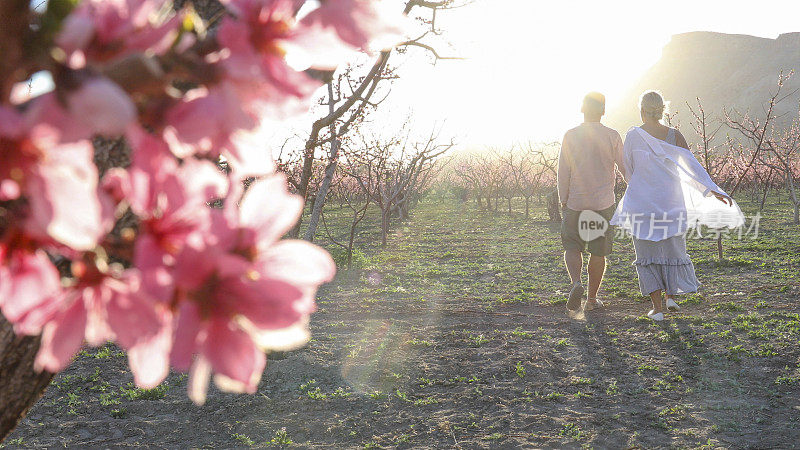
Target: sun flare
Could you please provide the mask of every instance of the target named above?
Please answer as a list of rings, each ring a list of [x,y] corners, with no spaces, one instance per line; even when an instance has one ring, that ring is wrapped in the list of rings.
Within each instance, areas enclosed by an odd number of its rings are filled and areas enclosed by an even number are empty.
[[[560,140],[564,132],[582,120],[579,110],[582,97],[587,91],[601,91],[607,96],[609,109],[636,107],[619,104],[620,98],[641,74],[660,58],[662,49],[674,34],[699,30],[739,33],[775,38],[779,33],[796,30],[795,14],[774,15],[770,11],[800,10],[798,2],[770,0],[762,8],[745,10],[728,2],[716,1],[693,2],[678,0],[669,6],[625,0],[611,3],[579,0],[556,2],[542,2],[526,0],[479,0],[467,6],[443,13],[439,20],[447,41],[454,43],[451,53],[466,58],[459,61],[440,61],[434,66],[420,58],[404,64],[393,90],[390,112],[379,112],[387,120],[412,108],[417,121],[446,121],[449,129],[466,146],[500,145],[527,140]]]

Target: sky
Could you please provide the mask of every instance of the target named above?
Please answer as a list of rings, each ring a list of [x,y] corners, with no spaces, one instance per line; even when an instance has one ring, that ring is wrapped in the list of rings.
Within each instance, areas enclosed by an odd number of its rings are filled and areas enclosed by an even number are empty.
[[[391,63],[399,66],[388,96],[364,127],[379,133],[399,129],[408,116],[413,117],[413,128],[423,136],[435,127],[441,128],[442,139],[454,138],[461,148],[478,149],[494,146],[507,146],[517,142],[560,140],[566,130],[582,122],[579,104],[587,91],[600,91],[606,95],[608,108],[637,106],[617,104],[625,90],[660,58],[662,49],[674,34],[692,31],[711,31],[774,38],[783,33],[800,31],[800,0],[673,0],[669,2],[642,0],[474,0],[464,7],[439,12],[436,25],[444,32],[435,45],[441,54],[464,58],[457,60],[440,60],[434,65],[424,50],[414,49],[403,55],[393,55]],[[279,147],[290,135],[297,135],[297,144],[301,146],[314,114],[291,121],[267,123],[260,134],[270,147]],[[53,88],[52,82],[47,79],[34,82],[34,94]],[[382,0],[399,3],[404,0]],[[35,5],[42,0],[30,0]]]
[[[421,51],[404,58],[390,96],[371,120],[380,128],[402,120],[410,111],[419,124],[444,123],[444,132],[457,138],[461,147],[503,146],[514,142],[559,140],[565,131],[581,122],[580,106],[583,95],[590,91],[604,92],[610,109],[629,86],[660,58],[662,49],[674,34],[692,31],[712,31],[775,38],[781,33],[800,31],[800,0],[761,0],[757,2],[733,0],[674,0],[667,2],[636,0],[599,1],[595,0],[476,0],[469,6],[439,13],[437,21],[452,49],[445,48],[444,53],[466,58],[462,60],[441,60],[433,66]]]

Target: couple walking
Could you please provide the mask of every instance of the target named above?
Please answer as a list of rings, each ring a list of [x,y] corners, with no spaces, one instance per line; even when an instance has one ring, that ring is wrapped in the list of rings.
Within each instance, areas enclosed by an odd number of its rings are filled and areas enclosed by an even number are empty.
[[[588,311],[605,306],[598,295],[605,270],[607,256],[611,253],[615,226],[621,227],[632,235],[636,258],[634,262],[642,295],[649,296],[653,307],[646,315],[656,321],[664,320],[664,293],[666,297],[666,308],[671,311],[680,310],[674,296],[697,291],[700,286],[691,260],[686,251],[686,233],[690,228],[702,225],[719,228],[743,225],[743,216],[738,206],[711,178],[689,149],[686,140],[677,129],[661,124],[665,111],[665,101],[657,91],[648,91],[641,96],[639,105],[643,124],[628,131],[624,144],[616,131],[599,123],[605,112],[605,97],[598,93],[587,94],[583,102],[584,123],[568,131],[563,138],[558,170],[558,194],[564,211],[561,232],[565,264],[572,283],[567,304],[569,310],[580,310],[584,292],[581,277],[584,251],[588,245],[588,294],[583,310]],[[616,170],[620,171],[628,186],[617,206],[614,193]]]

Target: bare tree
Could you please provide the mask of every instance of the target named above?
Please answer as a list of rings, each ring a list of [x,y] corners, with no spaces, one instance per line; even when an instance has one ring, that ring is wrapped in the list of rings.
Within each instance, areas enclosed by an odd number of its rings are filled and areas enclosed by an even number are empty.
[[[737,178],[736,181],[728,194],[732,195],[736,192],[755,162],[756,162],[760,153],[766,146],[773,123],[776,118],[775,113],[775,106],[793,94],[781,95],[782,90],[786,81],[793,75],[793,71],[785,74],[782,70],[778,78],[777,88],[767,103],[767,107],[763,121],[754,118],[748,113],[743,114],[737,111],[725,111],[725,116],[726,124],[731,128],[741,133],[742,136],[753,144],[751,148],[751,157],[749,161]]]
[[[360,170],[347,173],[356,179],[363,190],[379,208],[381,212],[381,245],[386,246],[392,212],[414,196],[431,178],[429,172],[435,170],[437,158],[455,146],[452,141],[445,144],[439,143],[438,130],[434,129],[424,142],[413,142],[408,132],[389,138],[382,138],[361,136],[362,147],[356,152],[348,152],[347,158],[353,161],[354,165],[360,166]]]
[[[697,109],[693,108],[687,101],[687,107],[694,119],[690,124],[700,142],[696,144],[695,153],[701,157],[697,158],[702,162],[706,170],[712,177],[719,172],[720,165],[724,165],[725,160],[724,156],[718,154],[719,146],[711,144],[724,124],[720,123],[714,124],[714,121],[707,116],[699,97],[696,97]]]
[[[319,183],[313,203],[311,215],[304,239],[310,242],[314,239],[328,192],[339,162],[339,151],[342,144],[342,138],[346,136],[351,127],[358,124],[362,119],[368,107],[376,107],[382,100],[374,103],[370,101],[377,87],[380,80],[390,78],[390,71],[385,71],[384,76],[376,77],[365,93],[361,95],[362,99],[357,106],[350,113],[347,119],[340,123],[332,121],[329,126],[327,141],[329,145],[329,152],[323,176]],[[338,77],[336,87],[331,79],[327,84],[328,91],[327,102],[329,109],[329,116],[336,113],[336,105],[345,99],[354,97],[352,73],[349,69]],[[349,97],[344,95],[345,85],[349,90]]]
[[[371,202],[371,198],[365,194],[354,177],[347,175],[348,172],[358,171],[359,167],[353,167],[347,166],[347,168],[338,170],[340,180],[332,185],[333,194],[342,205],[347,207],[351,213],[351,219],[347,236],[347,243],[343,244],[333,236],[327,225],[325,218],[324,211],[321,216],[323,227],[330,241],[346,251],[346,267],[350,268],[352,265],[352,259],[354,247],[354,242],[358,227],[366,215]],[[348,165],[346,159],[343,164]]]
[[[349,96],[340,95],[335,103],[330,89],[327,103],[329,110],[325,116],[313,122],[301,156],[301,167],[296,185],[297,193],[305,199],[309,198],[309,187],[314,174],[313,168],[318,148],[329,141],[331,145],[327,160],[333,167],[331,174],[335,169],[336,162],[331,157],[335,152],[337,157],[340,144],[337,140],[349,130],[350,125],[342,125],[337,128],[337,121],[341,121],[347,114],[351,118],[360,117],[381,80],[392,78],[388,62],[392,52],[405,53],[409,47],[422,48],[434,58],[434,62],[444,59],[460,59],[452,56],[443,56],[427,41],[429,37],[442,34],[436,24],[437,11],[463,6],[466,2],[456,4],[456,0],[429,1],[425,0],[410,0],[405,3],[404,13],[408,15],[416,8],[424,9],[430,14],[416,18],[426,26],[426,30],[417,37],[401,43],[393,50],[381,51],[364,76],[351,79],[355,82],[350,85]],[[321,182],[314,206],[323,207],[330,183],[330,176],[327,182]],[[313,239],[321,211],[312,207],[312,214],[315,218],[304,237],[309,240]],[[302,217],[291,232],[292,236],[299,236]],[[332,74],[321,74],[326,82],[330,85],[332,78]],[[325,129],[329,129],[329,136],[323,135]],[[351,119],[344,119],[345,124]]]
[[[728,127],[739,132],[744,139],[751,144],[740,148],[749,150],[749,156],[745,165],[737,176],[732,188],[728,192],[732,197],[743,184],[754,165],[759,159],[761,152],[768,148],[770,137],[776,117],[775,112],[775,106],[793,94],[782,95],[782,91],[786,81],[793,75],[793,71],[785,74],[782,70],[778,77],[777,88],[768,100],[763,121],[755,118],[748,113],[741,113],[737,111],[725,111],[725,122]],[[718,259],[723,259],[722,236],[720,235],[717,240]]]
[[[554,141],[553,143],[535,144],[528,143],[528,147],[536,156],[536,165],[539,169],[538,181],[539,185],[538,190],[539,194],[546,192],[546,199],[548,216],[550,221],[557,222],[561,221],[560,203],[556,186],[558,161],[559,158],[557,149],[561,145]]]
[[[800,224],[800,181],[798,171],[800,171],[800,163],[797,158],[800,153],[800,118],[798,118],[784,131],[768,141],[766,145],[769,150],[772,161],[768,161],[762,160],[762,162],[775,171],[782,174],[785,180],[787,189],[789,193],[789,198],[794,208],[793,221],[794,224]]]

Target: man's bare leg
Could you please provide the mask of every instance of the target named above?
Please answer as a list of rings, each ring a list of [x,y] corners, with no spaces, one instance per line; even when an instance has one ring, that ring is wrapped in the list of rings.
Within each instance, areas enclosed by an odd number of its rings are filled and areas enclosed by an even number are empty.
[[[588,291],[589,289],[587,304],[595,304],[596,302],[598,292],[602,282],[606,265],[606,258],[602,256],[591,255],[588,264]]]
[[[571,284],[580,283],[581,279],[581,271],[583,262],[583,258],[582,253],[576,250],[566,250],[564,253],[564,257],[565,265],[571,280]]]
[[[564,261],[572,283],[567,308],[571,310],[575,310],[579,309],[581,300],[583,293],[583,288],[581,284],[581,272],[583,261],[583,257],[581,252],[576,250],[566,250],[564,253]]]

